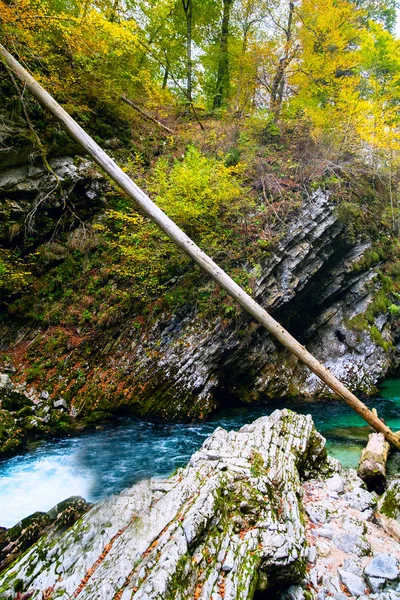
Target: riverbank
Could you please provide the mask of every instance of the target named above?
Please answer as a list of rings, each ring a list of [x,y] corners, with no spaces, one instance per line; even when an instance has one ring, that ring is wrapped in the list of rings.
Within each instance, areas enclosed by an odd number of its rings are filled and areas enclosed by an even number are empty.
[[[192,457],[188,465],[167,479],[154,478],[144,481],[98,504],[66,531],[45,536],[11,567],[0,574],[0,597],[9,600],[17,590],[34,598],[72,597],[89,600],[178,598],[248,600],[255,598],[278,598],[288,600],[371,598],[390,600],[399,597],[400,546],[378,522],[384,503],[380,502],[377,511],[377,496],[369,493],[353,470],[343,470],[339,462],[327,457],[324,440],[315,430],[311,418],[295,414],[285,409],[259,419],[235,433],[218,428]],[[390,516],[399,518],[397,511]]]
[[[318,429],[327,440],[328,452],[346,467],[356,468],[362,449],[366,443],[369,430],[361,418],[342,402],[329,400],[308,402],[299,400],[278,400],[264,404],[236,407],[217,413],[207,421],[189,424],[179,423],[154,423],[137,419],[122,418],[113,423],[97,425],[99,429],[73,436],[38,441],[36,447],[25,453],[0,461],[0,526],[10,527],[20,519],[37,510],[46,511],[69,495],[80,495],[92,502],[97,502],[112,494],[118,493],[140,480],[156,476],[167,476],[179,467],[183,467],[200,445],[219,426],[229,430],[236,430],[244,425],[285,406],[301,414],[311,414]],[[381,415],[395,431],[400,429],[400,380],[388,380],[380,389],[381,396],[370,400],[370,405],[376,407]],[[400,458],[398,453],[392,453],[388,463],[389,477],[400,473]]]

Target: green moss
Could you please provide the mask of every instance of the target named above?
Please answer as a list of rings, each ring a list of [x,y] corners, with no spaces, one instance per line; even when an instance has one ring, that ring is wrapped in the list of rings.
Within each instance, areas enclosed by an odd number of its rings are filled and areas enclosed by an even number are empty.
[[[398,490],[394,489],[390,489],[386,491],[382,504],[380,506],[380,511],[387,516],[394,519],[398,519],[400,514],[399,497]]]
[[[254,452],[252,457],[251,466],[250,470],[253,477],[258,477],[266,474],[267,470],[264,460],[261,455],[257,452]]]
[[[375,343],[381,347],[387,352],[388,352],[393,348],[393,344],[384,339],[381,333],[376,326],[372,326],[370,330],[370,334],[371,338]]]
[[[356,262],[353,266],[353,271],[360,271],[367,270],[379,263],[382,257],[376,250],[372,249],[366,251],[360,260]]]
[[[345,225],[345,237],[347,242],[351,244],[356,243],[360,235],[365,232],[362,207],[356,202],[345,201],[340,203],[336,210],[337,210],[338,219]]]
[[[22,447],[24,438],[23,432],[21,428],[15,420],[11,413],[0,408],[0,456],[13,454],[17,450]]]

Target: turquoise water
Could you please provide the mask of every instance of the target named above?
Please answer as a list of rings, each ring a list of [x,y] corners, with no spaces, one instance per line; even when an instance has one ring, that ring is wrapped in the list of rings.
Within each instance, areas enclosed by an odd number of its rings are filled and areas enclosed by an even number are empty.
[[[22,518],[38,510],[46,511],[60,501],[71,495],[80,495],[93,502],[124,489],[141,479],[153,476],[168,475],[178,467],[185,465],[192,454],[213,431],[218,425],[228,429],[237,429],[261,416],[270,414],[274,410],[285,406],[303,414],[311,413],[318,430],[326,437],[329,452],[346,466],[355,467],[369,432],[362,419],[341,401],[301,402],[276,401],[263,405],[235,408],[215,414],[209,422],[195,424],[157,424],[125,418],[111,427],[78,437],[45,441],[32,451],[0,462],[0,526],[9,527]],[[395,430],[400,430],[400,379],[384,382],[381,388],[381,397],[371,400],[369,404],[376,407],[380,416]],[[400,472],[400,452],[392,456],[389,467],[392,472]]]

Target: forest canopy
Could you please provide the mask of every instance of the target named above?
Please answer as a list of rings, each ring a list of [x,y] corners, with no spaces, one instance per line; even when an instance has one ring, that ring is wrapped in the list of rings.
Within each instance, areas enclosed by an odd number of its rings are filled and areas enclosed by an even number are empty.
[[[333,129],[345,144],[351,135],[379,146],[386,142],[392,151],[397,143],[398,108],[400,95],[400,42],[392,36],[396,13],[396,2],[375,0],[297,0],[293,1],[281,0],[108,0],[93,2],[86,0],[0,0],[2,37],[5,44],[83,124],[97,106],[104,105],[123,112],[117,97],[123,95],[151,109],[156,107],[161,116],[177,106],[194,111],[198,118],[209,112],[241,116],[264,109],[273,119],[308,117],[317,131]]]
[[[236,266],[250,260],[257,264],[260,247],[268,248],[272,234],[259,228],[266,218],[280,222],[280,211],[296,205],[300,195],[321,185],[337,185],[335,200],[344,200],[341,210],[362,219],[354,236],[365,226],[365,219],[375,226],[376,216],[397,238],[399,230],[400,184],[400,41],[393,36],[398,2],[389,0],[0,0],[0,31],[3,44],[98,142],[115,151],[120,143],[127,151],[116,156],[128,171],[197,242],[218,252],[228,232],[232,239],[229,255]],[[176,252],[162,245],[150,224],[136,216],[129,222],[131,209],[115,196],[110,205],[107,224],[96,225],[98,237],[120,258],[110,269],[131,278],[141,302],[149,301],[149,293],[143,295],[141,281],[153,282],[148,288],[156,298],[178,266]],[[16,114],[27,123],[38,155],[46,164],[48,147],[69,144],[67,137],[32,100],[5,65],[1,65],[0,92],[5,99],[1,116],[7,129],[6,111]],[[0,257],[0,285],[10,294],[24,287],[38,258],[22,252],[15,245],[27,245],[27,233],[34,237],[34,227],[12,222],[5,234],[8,241]],[[363,198],[362,212],[353,202],[355,196]],[[153,244],[159,254],[146,252]],[[371,190],[358,189],[368,181]],[[383,206],[373,198],[384,197]]]

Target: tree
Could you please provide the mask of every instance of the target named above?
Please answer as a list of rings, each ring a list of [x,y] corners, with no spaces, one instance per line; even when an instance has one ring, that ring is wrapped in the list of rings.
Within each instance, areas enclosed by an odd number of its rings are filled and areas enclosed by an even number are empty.
[[[358,9],[362,10],[365,16],[365,21],[372,20],[381,24],[390,32],[393,33],[394,28],[396,21],[396,9],[400,7],[398,0],[352,0]]]
[[[266,21],[268,16],[267,6],[265,0],[241,0],[235,8],[233,16],[233,28],[235,35],[231,35],[231,72],[235,76],[230,78],[236,83],[234,106],[236,114],[242,115],[246,108],[251,109],[254,105],[256,91],[259,85],[258,78],[260,68],[266,59],[267,35]]]
[[[343,139],[353,127],[363,110],[360,103],[359,90],[361,74],[359,68],[359,53],[358,48],[362,26],[359,12],[355,10],[353,5],[345,0],[304,0],[298,11],[301,26],[297,29],[301,55],[291,78],[291,85],[297,90],[292,105],[302,110],[312,121],[316,129],[321,131],[329,129],[339,136],[343,134]]]
[[[182,0],[182,4],[185,15],[186,21],[186,49],[187,71],[187,85],[186,89],[188,102],[192,103],[192,78],[193,74],[192,51],[192,29],[193,9],[193,5],[192,0]]]
[[[285,26],[279,25],[284,35],[285,41],[283,50],[283,54],[279,61],[272,83],[270,95],[270,107],[271,111],[275,116],[276,119],[279,115],[279,114],[286,87],[286,76],[287,70],[295,55],[292,42],[293,34],[294,9],[295,7],[294,2],[290,1],[289,2],[287,18],[287,22]]]
[[[229,52],[228,45],[230,16],[231,8],[234,0],[223,0],[223,10],[221,30],[220,41],[218,70],[217,74],[216,91],[213,104],[213,110],[220,109],[226,100],[229,92]]]

